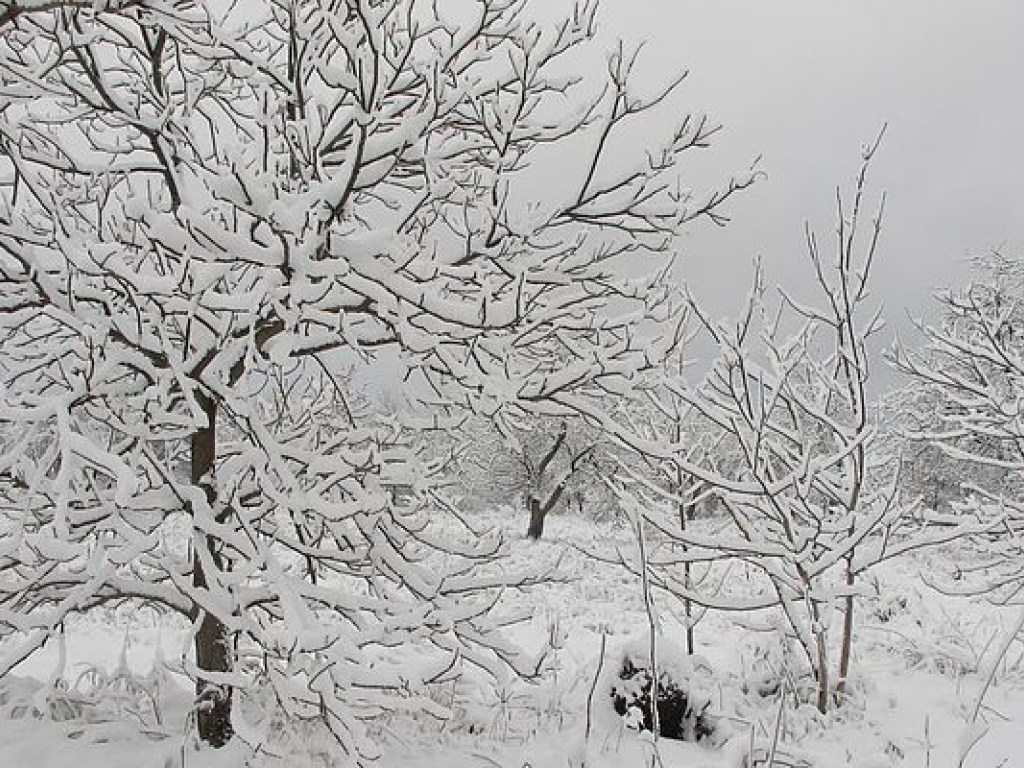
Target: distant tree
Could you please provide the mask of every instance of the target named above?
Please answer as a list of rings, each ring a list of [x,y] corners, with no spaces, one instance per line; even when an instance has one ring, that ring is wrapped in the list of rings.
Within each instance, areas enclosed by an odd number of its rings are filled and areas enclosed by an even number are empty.
[[[716,128],[704,118],[682,117],[659,146],[619,147],[627,126],[662,103],[682,79],[642,96],[629,84],[636,55],[620,48],[609,56],[602,90],[567,74],[566,62],[594,36],[595,6],[580,3],[549,29],[528,21],[524,0],[472,0],[457,7],[406,0],[257,0],[240,4],[181,0],[16,2],[0,9],[0,497],[0,639],[24,641],[0,660],[0,675],[47,640],[68,616],[122,600],[145,601],[185,616],[193,625],[198,735],[213,747],[231,740],[234,693],[269,683],[288,716],[321,720],[353,756],[363,747],[361,717],[391,710],[410,679],[385,679],[371,662],[378,649],[422,642],[442,654],[437,671],[463,659],[490,669],[527,664],[489,630],[487,615],[500,580],[474,578],[475,566],[501,551],[498,541],[451,535],[456,524],[417,505],[399,510],[378,487],[387,428],[346,415],[342,368],[371,363],[384,348],[396,349],[404,371],[446,403],[491,415],[510,408],[568,415],[593,392],[613,391],[660,357],[676,337],[670,327],[656,345],[637,337],[638,328],[662,321],[659,282],[677,232],[698,217],[722,223],[721,203],[752,180],[746,175],[704,195],[684,191],[676,164],[683,154],[706,147]],[[537,186],[529,168],[554,159],[564,184]]]
[[[543,536],[545,522],[548,516],[562,500],[568,486],[591,459],[598,447],[597,443],[576,431],[576,423],[571,428],[568,419],[563,419],[547,430],[539,429],[539,423],[535,420],[528,427],[517,429],[515,456],[522,466],[526,482],[524,497],[529,520],[526,536],[537,541]]]
[[[530,415],[501,420],[500,424],[492,420],[476,420],[465,437],[465,443],[460,449],[460,483],[469,505],[510,504],[521,505],[529,519],[526,535],[534,540],[542,537],[547,516],[556,509],[570,509],[574,503],[580,512],[590,503],[607,505],[609,494],[598,474],[599,468],[611,447],[607,439],[577,418]]]

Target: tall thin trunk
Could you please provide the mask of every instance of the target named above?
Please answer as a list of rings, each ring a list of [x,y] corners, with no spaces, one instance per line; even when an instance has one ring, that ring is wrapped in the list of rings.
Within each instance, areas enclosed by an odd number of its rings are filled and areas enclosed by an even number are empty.
[[[199,704],[196,716],[200,740],[216,748],[226,745],[234,735],[231,721],[232,691],[230,687],[204,678],[201,674],[196,680],[196,697]],[[192,434],[190,446],[191,478],[193,485],[202,488],[207,502],[212,508],[216,500],[216,490],[214,474],[216,458],[216,428],[217,406],[216,401],[200,393],[196,398],[208,421],[207,425]],[[232,658],[229,633],[226,625],[220,618],[204,611],[195,640],[196,661],[200,672],[226,673],[232,670]],[[205,553],[216,570],[221,570],[224,564],[213,537],[194,529],[193,542],[193,586],[200,590],[208,588],[208,579],[200,553]]]
[[[818,685],[817,700],[817,708],[821,714],[827,714],[830,694],[830,682],[828,652],[827,633],[823,626],[819,608],[817,604],[812,602],[811,606],[812,632],[815,639],[817,655],[817,681]]]
[[[693,622],[693,607],[689,592],[692,587],[691,564],[687,558],[684,562],[684,587],[687,593],[683,600],[686,625],[686,650],[688,655],[693,655],[695,650],[695,634]],[[687,502],[682,498],[685,475],[681,467],[675,465],[674,489],[677,499],[680,529],[684,536],[687,529],[687,518],[693,519],[692,509],[693,501]],[[674,416],[674,440],[677,445],[681,443],[683,433],[682,426],[682,416],[677,410]],[[687,556],[689,547],[684,542],[683,547],[684,557]],[[684,364],[680,359],[680,372]]]
[[[691,563],[686,559],[683,564],[684,576],[684,588],[688,591],[683,600],[686,625],[686,650],[688,655],[693,655],[695,651],[695,634],[693,622],[693,607],[689,592],[692,586]],[[681,497],[683,490],[683,480],[681,468],[676,467],[677,472],[675,493],[679,496],[678,507],[680,530],[685,534],[687,527],[687,519],[691,516],[690,508],[691,504],[683,501]],[[688,546],[684,543],[683,547],[684,557],[688,554]]]
[[[857,574],[854,568],[855,549],[850,550],[845,559],[845,577],[847,592],[844,602],[844,613],[843,630],[840,648],[840,658],[836,691],[840,704],[846,693],[852,657],[852,644],[855,627],[855,598],[853,593]],[[861,444],[854,453],[853,460],[854,480],[848,507],[852,517],[848,535],[852,538],[856,535],[856,515],[859,505],[866,463],[864,448]],[[862,417],[860,428],[864,429],[865,423]]]
[[[658,648],[657,644],[658,624],[654,600],[651,588],[645,539],[644,523],[645,519],[642,512],[638,512],[636,520],[636,531],[641,574],[641,582],[645,612],[648,620],[649,638],[649,659],[651,683],[650,698],[651,726],[653,740],[656,745],[660,735],[659,690],[659,679]]]
[[[842,697],[846,692],[852,655],[852,643],[855,617],[854,613],[855,601],[852,591],[855,584],[855,575],[853,571],[852,562],[847,561],[846,582],[849,594],[845,597],[845,605],[842,640],[840,654],[839,677],[837,683],[837,696]]]
[[[687,654],[692,656],[695,651],[695,632],[693,615],[692,600],[687,596],[684,602],[684,607],[686,626],[686,646]],[[691,564],[687,561],[684,565],[684,582],[688,590],[690,588],[691,580]]]

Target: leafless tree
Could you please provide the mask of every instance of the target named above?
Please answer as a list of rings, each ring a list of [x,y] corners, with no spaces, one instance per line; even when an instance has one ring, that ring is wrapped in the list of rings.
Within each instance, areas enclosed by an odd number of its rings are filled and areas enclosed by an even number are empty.
[[[638,328],[665,321],[659,282],[678,231],[698,217],[723,223],[722,203],[752,181],[747,175],[705,194],[684,191],[676,164],[681,155],[707,147],[716,129],[706,118],[683,116],[660,146],[640,147],[628,161],[611,153],[616,138],[665,101],[683,78],[643,97],[629,84],[637,54],[620,47],[609,56],[601,89],[565,72],[594,35],[596,6],[582,2],[550,28],[530,22],[524,0],[472,0],[457,10],[410,0],[259,0],[237,4],[171,0],[15,1],[0,11],[0,411],[4,440],[0,464],[0,637],[25,641],[3,658],[0,674],[41,644],[68,615],[129,598],[186,615],[194,626],[198,736],[215,747],[230,740],[232,695],[261,680],[273,685],[289,715],[322,719],[348,750],[360,750],[360,714],[391,709],[402,686],[369,670],[378,649],[423,641],[441,653],[437,676],[460,658],[488,668],[526,663],[487,628],[498,580],[474,576],[475,566],[500,550],[497,541],[437,534],[438,517],[419,507],[397,510],[373,484],[386,434],[347,418],[339,359],[370,364],[383,348],[398,349],[406,373],[444,402],[492,414],[512,408],[567,413],[653,364],[678,338],[668,326],[656,345],[640,340]],[[566,184],[537,187],[534,167],[554,159]]]
[[[779,606],[816,682],[816,706],[823,713],[846,693],[851,665],[859,580],[877,563],[917,548],[963,536],[979,529],[972,523],[936,529],[923,528],[897,496],[898,474],[876,472],[889,459],[875,451],[877,433],[866,389],[872,362],[866,345],[882,326],[880,308],[870,306],[869,279],[880,239],[884,195],[873,217],[866,212],[867,172],[878,142],[866,148],[850,202],[838,192],[834,254],[827,256],[812,229],[807,227],[808,264],[816,280],[818,302],[804,302],[785,292],[777,305],[767,299],[759,267],[750,297],[738,321],[715,321],[691,298],[690,307],[699,328],[715,342],[720,354],[700,384],[693,388],[676,376],[667,377],[663,386],[694,413],[714,425],[739,452],[740,464],[728,472],[692,454],[692,446],[677,443],[672,459],[680,471],[709,485],[724,504],[729,525],[713,532],[685,531],[661,523],[660,535],[683,546],[682,551],[647,557],[656,585],[705,607],[738,612]],[[732,592],[727,580],[712,581],[710,592],[675,576],[672,568],[680,563],[741,562],[766,577],[765,590],[752,596]],[[657,495],[641,483],[634,492],[639,509],[651,508]],[[640,447],[664,456],[664,438]],[[832,626],[831,616],[840,610],[843,618],[838,634]]]
[[[600,465],[611,447],[598,430],[589,427],[581,419],[568,416],[553,417],[533,414],[501,419],[476,419],[464,435],[457,481],[465,494],[473,495],[473,506],[508,504],[521,505],[529,519],[526,535],[535,541],[543,536],[545,521],[551,512],[560,508],[571,509],[575,503],[580,513],[588,503],[602,504],[603,482],[597,477]]]
[[[538,430],[536,421],[526,432],[521,430],[516,442],[518,447],[515,453],[516,459],[522,466],[526,480],[525,502],[529,518],[527,533],[528,538],[536,540],[542,538],[546,518],[562,499],[568,486],[582,470],[598,448],[596,443],[577,433],[570,436],[570,425],[568,419],[561,419],[553,431]]]

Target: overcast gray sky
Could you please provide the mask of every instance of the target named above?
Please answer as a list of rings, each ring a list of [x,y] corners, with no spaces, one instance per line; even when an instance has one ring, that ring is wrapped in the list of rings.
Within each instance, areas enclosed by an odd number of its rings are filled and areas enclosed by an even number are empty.
[[[809,219],[822,241],[834,230],[835,186],[849,188],[859,167],[861,149],[887,123],[886,138],[872,168],[873,191],[888,193],[886,223],[873,281],[875,295],[885,306],[889,329],[881,343],[889,344],[896,329],[913,346],[917,341],[906,316],[928,316],[934,289],[962,284],[970,277],[969,256],[997,248],[1024,255],[1024,0],[600,0],[598,47],[609,48],[619,39],[645,45],[637,73],[645,83],[663,83],[683,69],[691,73],[670,105],[649,117],[668,130],[677,112],[705,113],[724,126],[712,149],[694,165],[696,186],[722,180],[758,157],[768,177],[728,206],[734,220],[723,230],[706,223],[693,227],[682,243],[686,279],[711,311],[735,314],[748,291],[753,257],[761,255],[768,284],[783,284],[798,295],[809,290],[803,223]],[[531,0],[530,9],[550,23],[573,0]],[[896,382],[893,375],[878,365],[873,386],[882,390]],[[584,75],[600,81],[600,59],[592,59],[595,70]]]
[[[725,231],[696,227],[685,242],[687,276],[696,289],[721,311],[732,311],[745,294],[752,256],[763,254],[769,282],[799,283],[804,264],[803,221],[809,218],[823,236],[832,230],[835,185],[850,183],[858,166],[860,147],[888,122],[887,137],[874,165],[875,190],[888,190],[887,224],[874,284],[891,320],[926,311],[931,290],[965,280],[967,255],[995,247],[1024,253],[1024,2],[1017,0],[654,0],[602,0],[602,39],[646,40],[643,78],[665,77],[683,67],[691,72],[676,104],[705,112],[725,126],[710,166],[726,171],[742,168],[759,153],[769,178],[731,207],[735,219]]]

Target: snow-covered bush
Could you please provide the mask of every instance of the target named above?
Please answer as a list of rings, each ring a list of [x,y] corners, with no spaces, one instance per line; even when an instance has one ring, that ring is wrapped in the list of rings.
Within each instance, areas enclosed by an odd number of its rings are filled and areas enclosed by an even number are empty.
[[[147,676],[132,673],[123,662],[111,671],[91,664],[70,677],[58,676],[45,683],[15,675],[8,675],[0,680],[0,716],[13,719],[31,718],[83,725],[105,723],[127,723],[154,738],[167,738],[180,723],[168,723],[168,708],[176,711],[183,693],[175,683],[168,685],[164,670],[159,663]]]

